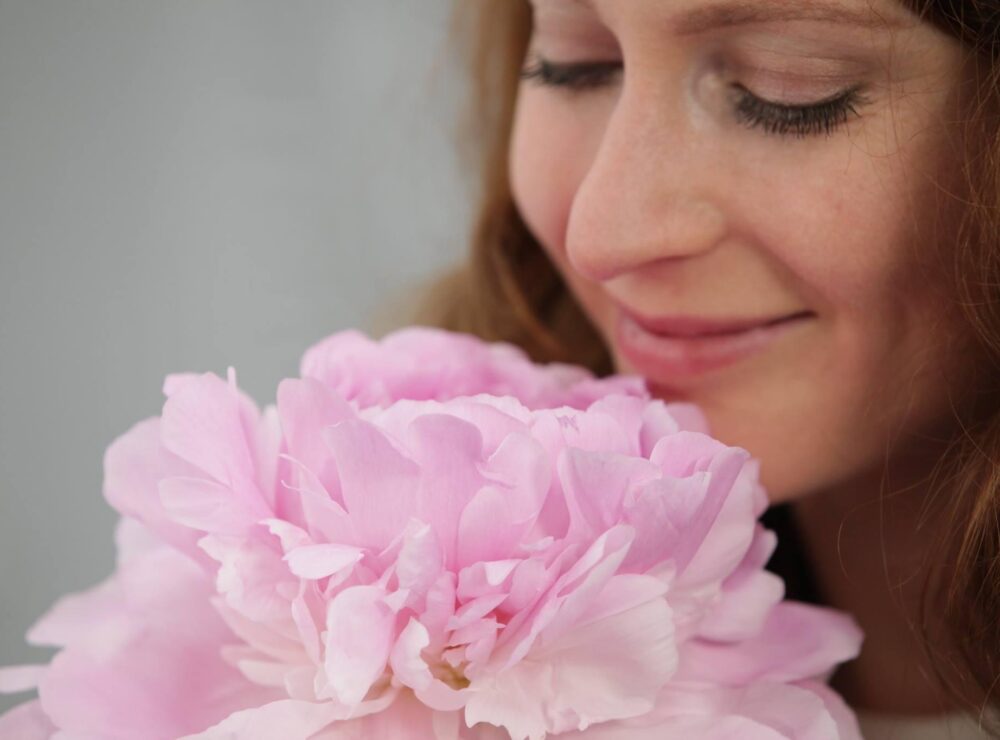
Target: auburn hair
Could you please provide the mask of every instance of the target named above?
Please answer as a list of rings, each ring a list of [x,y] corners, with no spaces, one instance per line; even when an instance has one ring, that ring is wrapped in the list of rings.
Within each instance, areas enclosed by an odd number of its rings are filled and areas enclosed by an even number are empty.
[[[961,220],[947,246],[953,293],[983,354],[982,395],[975,418],[959,419],[961,431],[933,470],[931,499],[946,502],[946,515],[935,522],[937,543],[927,560],[920,620],[915,625],[943,692],[973,714],[980,715],[986,728],[1000,738],[1000,727],[988,727],[1000,682],[1000,405],[992,379],[1000,363],[1000,119],[1000,2],[996,0],[899,0],[922,19],[959,40],[980,71],[963,120],[953,122],[963,127],[968,147],[962,165],[969,192],[960,199]],[[450,27],[451,50],[458,55],[471,89],[455,138],[464,162],[478,173],[479,192],[464,260],[420,289],[418,300],[405,319],[410,322],[470,333],[488,341],[505,341],[519,346],[536,362],[573,362],[603,377],[614,371],[609,349],[521,218],[512,197],[507,162],[519,78],[533,26],[529,0],[456,0]],[[789,597],[816,602],[818,598],[799,550],[799,540],[787,505],[770,507],[763,521],[779,534],[779,548],[767,566],[784,577]],[[936,625],[944,618],[948,645],[931,635],[932,616]]]

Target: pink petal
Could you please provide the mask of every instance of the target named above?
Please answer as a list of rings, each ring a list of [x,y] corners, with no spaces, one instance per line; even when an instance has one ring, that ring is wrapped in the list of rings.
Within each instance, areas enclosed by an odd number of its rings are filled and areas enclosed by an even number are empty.
[[[651,714],[635,719],[608,722],[593,726],[582,732],[571,732],[560,736],[560,740],[662,740],[677,738],[704,740],[791,740],[789,736],[744,717],[688,714],[681,714],[657,720]]]
[[[447,572],[442,572],[427,592],[424,610],[420,614],[420,622],[426,626],[432,636],[432,649],[436,651],[443,648],[443,637],[447,624],[455,612],[455,577],[453,573]]]
[[[459,712],[433,711],[415,697],[411,692],[402,691],[391,706],[384,710],[358,719],[334,723],[312,739],[317,740],[509,740],[506,735],[493,732],[494,728],[466,728]]]
[[[86,638],[98,640],[102,644],[113,646],[123,639],[127,639],[127,634],[123,627],[127,614],[119,613],[124,596],[121,580],[111,576],[100,584],[82,592],[63,596],[32,626],[27,635],[28,642],[35,645],[57,646],[61,647]]]
[[[211,557],[219,562],[215,585],[218,593],[224,596],[227,604],[249,620],[266,623],[275,620],[281,621],[289,618],[291,597],[283,588],[293,588],[299,585],[288,569],[276,548],[269,541],[257,536],[233,537],[218,535],[208,535],[199,542],[202,547]]]
[[[454,567],[459,570],[479,562],[500,559],[511,552],[527,531],[532,522],[515,523],[509,499],[510,493],[493,486],[484,486],[473,497],[461,513],[458,526],[457,555]]]
[[[377,427],[363,420],[353,419],[343,421],[325,431],[325,437],[336,460],[345,504],[360,541],[356,543],[379,550],[384,549],[402,532],[409,518],[417,512],[417,491],[420,469],[416,464],[402,455]]]
[[[254,484],[254,454],[251,449],[244,424],[244,406],[251,403],[234,388],[214,374],[208,373],[185,383],[166,402],[163,409],[161,433],[164,445],[172,453],[202,470],[217,481],[237,490]],[[240,491],[249,496],[250,492]]]
[[[260,523],[267,527],[270,532],[277,537],[281,545],[282,551],[286,554],[296,548],[313,544],[313,541],[308,532],[297,526],[283,520],[274,518],[269,518],[261,521]]]
[[[0,736],[6,740],[49,740],[59,730],[49,719],[42,709],[41,704],[37,699],[19,705],[0,715]]]
[[[396,561],[396,574],[400,589],[405,589],[414,594],[416,598],[422,599],[437,580],[443,571],[444,553],[436,534],[430,526],[417,520],[411,520],[406,528],[402,545]]]
[[[385,603],[385,592],[374,586],[354,586],[341,591],[328,605],[325,667],[326,677],[336,697],[345,705],[356,705],[360,703],[376,680],[383,674],[392,646],[396,615]]]
[[[673,643],[670,611],[664,599],[652,599],[628,610],[569,631],[552,643],[533,651],[528,658],[493,677],[474,680],[466,712],[467,722],[472,723],[482,721],[506,727],[513,738],[540,737],[547,732],[556,734],[576,729],[582,730],[595,723],[641,715],[653,707],[655,698],[676,665],[676,650]]]
[[[685,527],[706,500],[710,483],[709,474],[700,473],[684,478],[662,477],[639,484],[630,497],[631,501],[626,505],[622,519],[636,529],[636,538],[622,568],[630,572],[644,573],[664,561],[671,560],[676,564],[678,557],[688,557],[689,548],[681,549],[686,537]]]
[[[506,434],[486,462],[489,477],[496,479],[498,486],[506,491],[511,522],[517,523],[533,521],[539,514],[551,482],[553,465],[544,447],[524,430],[519,429]]]
[[[36,688],[47,669],[46,665],[21,665],[0,668],[0,694],[9,694],[25,692]]]
[[[430,644],[429,634],[424,626],[417,620],[411,618],[397,640],[391,653],[390,661],[395,679],[414,690],[423,703],[438,711],[454,711],[464,706],[467,692],[453,689],[434,677],[420,652]]]
[[[824,702],[825,708],[837,726],[837,732],[836,736],[838,740],[862,740],[862,735],[857,717],[841,696],[832,690],[829,685],[818,681],[803,681],[795,683],[795,685],[816,695]]]
[[[420,519],[433,527],[444,550],[446,567],[454,568],[457,561],[456,553],[459,525],[461,514],[480,487],[489,482],[480,471],[482,456],[482,436],[475,425],[447,414],[424,414],[411,422],[407,429],[407,448],[422,470],[418,491]]]
[[[162,479],[159,484],[159,494],[165,510],[173,521],[197,530],[227,534],[243,534],[260,520],[272,515],[261,500],[243,500],[231,489],[219,483],[203,478],[173,478]]]
[[[753,543],[737,570],[723,583],[721,596],[698,626],[698,635],[710,640],[721,641],[733,641],[752,638],[762,630],[771,611],[783,598],[785,589],[783,580],[773,573],[764,569],[778,542],[775,534],[758,524],[756,528]]]
[[[570,448],[561,453],[558,460],[559,477],[562,482],[570,515],[570,530],[567,537],[591,540],[621,520],[623,502],[627,492],[640,484],[659,476],[658,468],[646,460],[608,452],[592,452]]]
[[[448,623],[447,630],[458,630],[480,619],[491,612],[507,598],[505,593],[484,596],[468,602],[462,605]]]
[[[732,686],[764,681],[787,682],[824,676],[837,664],[854,658],[858,655],[863,636],[854,619],[847,614],[808,604],[786,601],[779,604],[772,609],[762,631],[753,638],[733,643],[720,643],[696,639],[683,644],[677,680],[704,681],[722,685]]]
[[[591,606],[591,602],[612,577],[626,555],[634,533],[629,526],[618,526],[603,534],[588,549],[556,582],[545,595],[541,602],[528,611],[518,613],[507,625],[492,659],[495,664],[508,667],[524,658],[543,631],[551,641],[575,623],[580,615]]]
[[[696,415],[692,421],[696,422],[703,419],[703,415],[696,407],[689,404],[678,403],[668,404],[658,398],[648,402],[641,411],[642,423],[639,435],[639,454],[645,458],[649,457],[657,442],[662,438],[684,429],[695,431],[704,431],[700,429],[692,429],[690,424],[692,420],[685,412],[687,408],[694,408]]]
[[[513,668],[500,674],[474,682],[474,689],[465,707],[465,716],[467,724],[488,723],[504,729],[512,740],[533,740],[546,737],[548,724],[547,701],[552,694],[551,685],[554,668],[551,664],[532,661],[524,661]]]
[[[386,692],[379,700],[371,702],[366,706],[351,709],[329,701],[319,703],[287,699],[279,700],[233,713],[217,724],[207,730],[186,736],[180,740],[271,740],[278,738],[285,740],[307,740],[335,721],[381,711],[393,701],[396,692]]]
[[[114,635],[99,633],[78,637],[54,658],[39,687],[41,706],[57,726],[71,729],[73,734],[113,739],[140,737],[150,740],[171,739],[204,727],[238,709],[260,702],[266,696],[221,659],[218,647],[233,638],[209,604],[210,583],[198,567],[175,551],[160,550],[133,561],[116,577],[122,601],[107,604],[108,625],[114,627]]]
[[[298,547],[287,553],[284,558],[287,562],[292,573],[300,578],[311,579],[321,579],[336,574],[360,561],[364,554],[364,550],[349,545],[327,544],[319,544]]]
[[[428,686],[434,680],[425,660],[421,656],[421,651],[430,644],[430,638],[426,628],[416,618],[411,618],[407,625],[400,634],[390,653],[390,663],[392,667],[394,677],[403,684],[414,689],[419,689]]]
[[[495,561],[478,562],[463,569],[459,572],[457,595],[459,599],[464,602],[488,595],[494,595],[502,593],[505,597],[510,588],[502,588],[504,584],[519,564],[523,562],[520,558]]]
[[[327,491],[340,492],[336,469],[322,434],[323,430],[346,419],[353,418],[357,415],[348,403],[331,389],[314,379],[306,378],[301,380],[286,379],[279,384],[277,396],[282,428],[290,455],[314,473]]]
[[[740,448],[727,447],[707,436],[692,432],[680,432],[659,440],[651,455],[651,461],[659,465],[665,474],[677,477],[685,477],[705,473],[709,475],[707,490],[702,500],[686,500],[673,512],[674,524],[679,534],[673,555],[679,572],[683,572],[707,539],[709,534],[713,534],[712,547],[735,554],[735,561],[728,565],[730,569],[735,567],[749,545],[753,530],[753,517],[734,517],[730,520],[737,529],[717,527],[716,522],[732,491],[749,458],[749,453]],[[732,545],[733,534],[739,534],[741,527],[745,535]]]
[[[161,422],[157,417],[137,424],[110,445],[104,455],[104,479],[103,492],[108,503],[120,513],[143,523],[163,540],[207,567],[211,565],[196,544],[201,534],[173,521],[160,500],[158,484],[162,478],[172,476],[197,476],[197,469],[169,453],[162,447],[160,439]]]

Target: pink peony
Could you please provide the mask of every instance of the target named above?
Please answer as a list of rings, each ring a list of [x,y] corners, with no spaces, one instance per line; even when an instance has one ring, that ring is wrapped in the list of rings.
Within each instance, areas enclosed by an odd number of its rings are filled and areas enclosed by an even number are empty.
[[[584,737],[611,740],[664,738],[859,738],[854,716],[824,682],[837,663],[855,657],[862,637],[850,617],[783,599],[782,581],[764,569],[776,540],[757,520],[767,503],[748,452],[713,440],[696,408],[652,399],[638,378],[596,379],[579,367],[534,365],[516,348],[415,326],[375,342],[354,331],[337,334],[306,352],[301,378],[282,381],[275,406],[261,411],[229,381],[211,374],[169,376],[162,416],[142,422],[112,444],[105,457],[105,498],[121,513],[116,574],[92,590],[63,599],[29,631],[29,641],[62,648],[49,665],[0,671],[0,690],[38,689],[40,697],[0,717],[0,736],[73,740],[142,738],[427,739]]]

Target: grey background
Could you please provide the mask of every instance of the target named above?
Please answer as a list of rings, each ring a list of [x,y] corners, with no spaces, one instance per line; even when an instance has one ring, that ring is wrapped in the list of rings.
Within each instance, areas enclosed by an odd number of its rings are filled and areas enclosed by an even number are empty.
[[[470,174],[461,172],[453,144],[459,86],[445,39],[450,0],[0,0],[0,665],[45,660],[50,652],[24,645],[25,630],[59,595],[92,586],[113,567],[112,529],[116,516],[101,497],[101,458],[108,443],[138,420],[159,412],[161,379],[168,371],[237,369],[240,384],[261,403],[272,402],[277,380],[293,373],[306,346],[342,327],[379,327],[371,322],[422,279],[460,257],[471,211]],[[0,711],[30,697],[0,697]]]

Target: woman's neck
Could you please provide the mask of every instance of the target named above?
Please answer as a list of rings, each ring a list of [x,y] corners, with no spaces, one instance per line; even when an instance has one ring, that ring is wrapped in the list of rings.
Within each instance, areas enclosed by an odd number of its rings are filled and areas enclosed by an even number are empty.
[[[942,523],[936,516],[921,522],[921,506],[929,492],[918,476],[910,475],[905,482],[899,474],[888,476],[891,493],[880,494],[880,474],[832,490],[815,493],[793,503],[791,508],[822,603],[852,613],[866,635],[859,657],[837,670],[830,684],[856,709],[898,714],[928,715],[957,710],[956,706],[944,697],[922,646],[920,609],[927,564],[937,555],[929,549],[935,542],[934,526]],[[944,627],[939,610],[932,610],[929,617],[937,620],[928,625],[935,646],[945,646]]]

